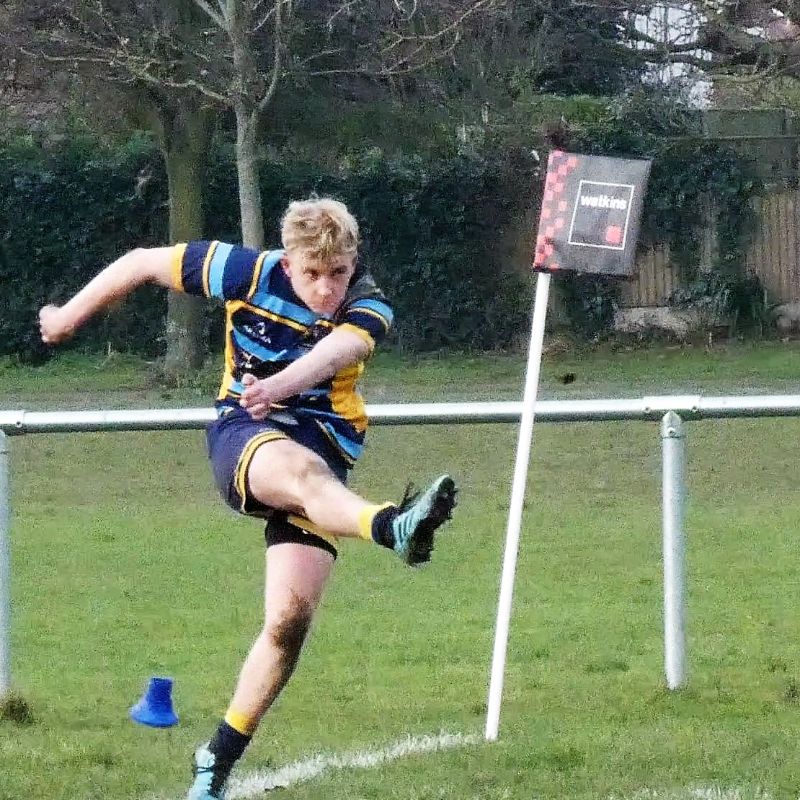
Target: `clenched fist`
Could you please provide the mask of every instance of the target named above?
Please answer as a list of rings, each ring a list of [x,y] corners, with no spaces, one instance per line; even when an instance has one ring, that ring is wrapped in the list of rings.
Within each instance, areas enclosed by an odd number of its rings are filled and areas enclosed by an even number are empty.
[[[48,344],[58,344],[70,338],[74,333],[75,329],[73,325],[66,322],[63,317],[63,312],[61,308],[54,305],[47,305],[42,308],[39,313],[39,324],[42,341]]]
[[[242,378],[242,383],[245,387],[240,400],[240,405],[246,409],[252,418],[259,420],[263,419],[269,414],[273,401],[270,393],[267,387],[267,381],[258,379],[250,373],[246,373]]]

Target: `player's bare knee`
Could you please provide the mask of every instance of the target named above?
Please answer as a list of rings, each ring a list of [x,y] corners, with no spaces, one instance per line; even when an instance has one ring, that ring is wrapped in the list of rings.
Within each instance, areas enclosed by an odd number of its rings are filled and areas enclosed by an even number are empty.
[[[286,677],[292,673],[296,665],[311,625],[313,616],[313,609],[309,603],[299,598],[295,597],[291,607],[282,618],[270,627],[269,632],[272,642],[280,654],[282,670]]]

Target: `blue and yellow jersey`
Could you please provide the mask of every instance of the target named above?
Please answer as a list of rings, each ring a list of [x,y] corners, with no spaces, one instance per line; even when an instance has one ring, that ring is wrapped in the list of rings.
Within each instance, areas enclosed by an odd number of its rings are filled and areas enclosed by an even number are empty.
[[[215,241],[198,241],[174,246],[173,283],[177,291],[219,299],[225,303],[226,321],[224,374],[217,402],[218,408],[237,404],[244,388],[240,381],[247,371],[260,379],[275,374],[310,350],[314,344],[337,327],[345,328],[359,335],[373,347],[384,338],[392,322],[392,309],[368,273],[359,267],[354,275],[344,302],[332,319],[309,309],[295,293],[280,264],[284,250],[260,252]],[[353,463],[361,453],[367,422],[363,399],[355,387],[363,369],[363,362],[344,369],[322,384],[282,402],[278,408],[288,408],[298,415],[310,415],[334,444],[347,463]]]

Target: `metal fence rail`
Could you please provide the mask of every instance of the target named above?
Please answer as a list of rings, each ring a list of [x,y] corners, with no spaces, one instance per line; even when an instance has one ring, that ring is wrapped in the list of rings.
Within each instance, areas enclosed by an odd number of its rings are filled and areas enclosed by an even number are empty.
[[[800,395],[720,396],[684,395],[660,395],[626,399],[600,399],[536,401],[536,420],[542,422],[561,422],[639,420],[660,420],[666,412],[673,411],[686,420],[720,418],[800,416]],[[216,417],[213,408],[179,409],[55,411],[49,412],[18,410],[0,411],[0,431],[8,435],[66,432],[146,430],[185,430],[202,428]],[[385,404],[367,405],[367,413],[373,425],[493,423],[519,423],[523,404],[518,401],[502,402],[472,402]]]
[[[800,395],[720,396],[684,395],[674,396],[661,395],[627,399],[601,399],[537,401],[535,408],[537,422],[639,421],[659,421],[662,452],[662,524],[664,571],[664,629],[666,682],[670,689],[680,688],[686,681],[685,625],[685,548],[683,530],[685,437],[682,421],[721,418],[800,417]],[[18,410],[0,411],[0,696],[11,688],[10,630],[9,489],[9,436],[62,432],[180,430],[201,429],[216,417],[212,408],[175,409],[58,411],[49,412]],[[522,415],[522,402],[457,402],[451,403],[383,404],[366,406],[372,423],[377,425],[519,423]]]

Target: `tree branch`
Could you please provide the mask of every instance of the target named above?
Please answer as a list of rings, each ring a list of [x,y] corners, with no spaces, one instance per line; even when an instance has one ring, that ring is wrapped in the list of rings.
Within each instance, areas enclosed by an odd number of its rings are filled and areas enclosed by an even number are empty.
[[[406,12],[404,5],[403,0],[394,0],[394,4],[397,9],[400,13],[405,15],[405,20],[410,21],[415,15],[417,11],[418,7],[417,0],[412,0],[412,7],[410,11]]]
[[[284,0],[277,0],[274,7],[275,16],[274,31],[274,56],[272,72],[270,83],[265,93],[257,103],[256,114],[261,114],[268,105],[274,95],[278,85],[282,68],[284,44],[283,39],[283,25],[282,8]],[[289,5],[289,11],[291,14],[291,5]]]
[[[79,56],[75,55],[65,56],[57,56],[41,52],[35,52],[23,46],[19,46],[19,51],[25,55],[35,60],[41,59],[41,60],[49,63],[102,64],[106,66],[115,66],[115,61],[112,56],[100,57]]]
[[[654,50],[637,50],[636,53],[651,64],[683,63],[695,66],[704,70],[708,70],[713,65],[721,66],[728,62],[722,57],[715,55],[710,55],[705,57],[696,55],[690,52],[680,53],[666,53],[663,48]]]
[[[292,17],[292,0],[277,0],[271,9],[267,11],[259,23],[252,29],[251,34],[254,34],[260,31],[272,17],[279,13],[279,6],[287,5],[288,17]],[[258,1],[253,8],[253,11],[262,4],[263,0],[258,0]]]
[[[297,62],[301,67],[305,67],[309,65],[313,62],[327,57],[336,55],[344,52],[344,48],[329,48],[313,53],[301,61]],[[316,75],[318,73],[312,73]]]
[[[333,31],[335,21],[337,17],[349,11],[351,7],[358,4],[362,0],[349,0],[338,7],[329,17],[326,23],[326,27],[330,35]]]
[[[52,63],[80,65],[102,65],[109,68],[124,68],[130,77],[123,77],[115,75],[110,72],[104,75],[104,79],[114,83],[131,84],[139,82],[161,89],[194,90],[222,105],[229,106],[230,102],[228,98],[195,79],[179,81],[166,77],[153,75],[149,70],[156,62],[150,61],[142,65],[137,63],[136,59],[111,52],[99,56],[71,55],[58,56],[42,52],[35,52],[21,46],[19,51],[34,59],[40,59],[45,62]]]
[[[269,20],[275,13],[275,9],[274,7],[268,11],[261,20],[250,32],[254,34],[258,33],[266,24]]]
[[[461,39],[461,32],[455,31],[451,43],[442,49],[436,51],[427,58],[415,63],[412,63],[418,54],[425,50],[425,43],[421,44],[410,53],[395,61],[394,64],[388,66],[381,70],[380,74],[385,77],[409,74],[423,69],[431,64],[448,56],[454,51]]]
[[[472,16],[485,7],[489,7],[497,5],[502,5],[502,0],[477,0],[459,16],[447,25],[432,34],[405,36],[398,33],[395,44],[390,46],[390,49],[404,42],[411,41],[434,42],[441,39],[446,35],[458,29],[466,19]]]
[[[229,98],[209,88],[209,87],[194,79],[188,79],[184,81],[178,81],[152,76],[146,72],[139,73],[131,73],[144,82],[159,87],[180,90],[196,90],[206,97],[222,105],[227,106],[231,105]]]
[[[214,10],[206,0],[194,0],[195,4],[208,15],[221,30],[226,31],[228,30],[226,15],[222,0],[218,0],[218,5],[221,9],[221,13]]]
[[[310,77],[326,77],[338,75],[360,76],[375,79],[384,79],[413,74],[436,62],[445,58],[451,54],[460,41],[460,34],[456,34],[450,44],[446,47],[436,51],[427,58],[415,63],[407,63],[426,48],[421,45],[401,59],[396,60],[393,64],[376,67],[365,66],[335,68],[312,70],[307,73]],[[309,64],[316,56],[311,56],[304,61],[303,65]],[[330,55],[337,51],[329,51]],[[319,56],[325,55],[322,52]]]

